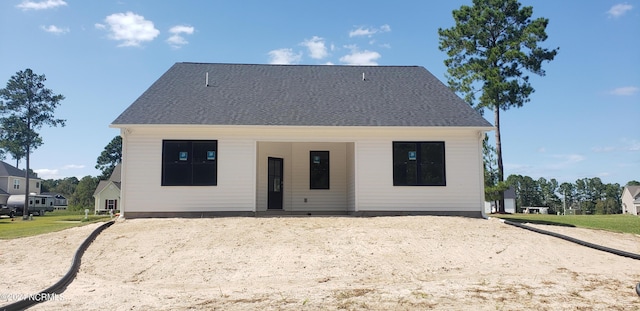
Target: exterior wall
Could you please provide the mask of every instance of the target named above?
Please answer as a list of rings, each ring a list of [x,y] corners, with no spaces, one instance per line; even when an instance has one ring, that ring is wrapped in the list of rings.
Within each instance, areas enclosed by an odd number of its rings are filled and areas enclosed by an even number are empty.
[[[406,211],[455,211],[482,214],[484,198],[482,167],[481,163],[482,153],[481,141],[477,132],[428,132],[417,132],[401,136],[390,135],[385,139],[359,141],[356,146],[356,154],[358,198],[357,211],[391,211],[395,210]],[[445,141],[445,160],[446,186],[393,186],[393,164],[392,141]],[[382,132],[379,136],[385,136]]]
[[[325,211],[384,212],[390,211],[450,213],[455,214],[482,215],[484,201],[481,134],[492,128],[456,128],[440,127],[426,128],[404,127],[295,127],[273,126],[137,126],[122,129],[123,151],[121,211],[138,213],[211,212],[259,212],[267,209],[267,158],[270,156],[284,158],[284,210],[289,211]],[[205,187],[161,187],[162,139],[218,139],[218,185]],[[393,187],[393,141],[445,141],[446,186],[425,187],[419,186]],[[309,150],[330,150],[330,190],[309,190]]]
[[[622,214],[640,215],[639,212],[638,207],[639,206],[634,204],[634,199],[628,188],[625,187],[623,191],[622,198]]]
[[[0,185],[6,185],[6,189],[4,189],[9,195],[18,194],[25,194],[26,186],[25,188],[26,182],[26,178],[22,177],[12,176],[2,177],[0,180]],[[30,178],[30,183],[29,192],[32,193],[41,194],[41,189],[40,187],[42,179],[38,179]],[[14,189],[14,180],[19,180],[20,186],[19,184],[19,189]]]
[[[352,212],[356,212],[357,201],[356,178],[355,151],[355,143],[348,143],[346,150],[346,163],[347,199],[347,211]]]
[[[506,199],[504,200],[505,206],[505,212],[508,213],[516,213],[516,208],[515,199]],[[494,213],[496,212],[496,208],[494,204],[494,202],[484,202],[485,212],[487,214]]]
[[[256,149],[254,140],[248,138],[242,139],[234,139],[221,130],[188,127],[165,130],[142,128],[122,131],[123,145],[121,212],[125,218],[127,212],[139,213],[158,212],[164,213],[179,212],[246,211],[255,211],[255,166]],[[162,143],[163,139],[174,139],[197,140],[209,139],[218,140],[217,164],[218,178],[217,186],[161,186],[162,152]]]
[[[120,190],[113,183],[109,182],[109,184],[99,193],[95,197],[95,212],[106,211],[105,200],[116,200],[117,203],[116,210],[119,210],[121,202],[120,195]]]
[[[347,159],[345,143],[306,143],[258,142],[258,163],[256,203],[256,211],[267,211],[267,205],[268,157],[274,157],[283,158],[284,164],[284,179],[283,192],[284,198],[283,207],[284,211],[297,212],[302,211],[306,212],[315,211],[347,211],[347,194],[346,165]],[[329,151],[330,161],[330,189],[309,189],[309,153],[311,151]]]
[[[268,157],[274,157],[283,159],[283,209],[288,210],[292,210],[292,184],[293,186],[292,169],[293,158],[292,151],[292,144],[287,142],[272,142],[268,143],[258,142],[257,147],[258,152],[257,159],[257,177],[256,181],[257,185],[256,190],[256,211],[266,211],[268,203],[267,178],[268,170]]]

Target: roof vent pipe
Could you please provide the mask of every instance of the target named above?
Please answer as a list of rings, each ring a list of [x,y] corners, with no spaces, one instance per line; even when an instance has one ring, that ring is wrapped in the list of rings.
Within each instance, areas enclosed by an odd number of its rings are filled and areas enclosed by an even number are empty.
[[[206,72],[205,79],[206,87],[209,87],[209,83],[208,72]]]
[[[365,81],[365,74],[363,71],[362,76],[362,80]]]

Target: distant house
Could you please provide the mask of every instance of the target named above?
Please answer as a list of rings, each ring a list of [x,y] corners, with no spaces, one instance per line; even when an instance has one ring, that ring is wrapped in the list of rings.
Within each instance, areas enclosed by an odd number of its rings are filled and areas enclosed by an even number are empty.
[[[49,196],[53,199],[54,205],[54,209],[57,210],[66,210],[68,206],[68,201],[66,197],[63,194],[51,192],[43,192],[40,194]]]
[[[420,214],[481,216],[484,211],[482,144],[485,133],[494,129],[481,115],[422,66],[354,66],[176,63],[154,83],[109,126],[120,129],[123,150],[121,203],[117,206],[124,217],[198,217],[212,215],[306,214],[333,213],[363,215],[387,215]]]
[[[19,194],[25,194],[26,186],[25,188],[26,182],[25,171],[17,168],[3,161],[0,161],[0,204],[6,205],[10,195]],[[29,192],[31,193],[40,194],[41,190],[41,184],[42,180],[32,173],[29,178],[29,185],[30,183]]]
[[[516,213],[516,197],[515,188],[511,187],[504,191],[504,195],[505,213]],[[485,213],[489,214],[490,213],[497,213],[496,202],[484,202],[485,209]]]
[[[96,188],[93,195],[95,200],[95,213],[98,214],[118,210],[121,194],[121,164],[115,165],[115,167],[109,179],[107,180],[101,180]]]
[[[640,215],[640,186],[626,186],[623,191],[622,198],[622,214]]]

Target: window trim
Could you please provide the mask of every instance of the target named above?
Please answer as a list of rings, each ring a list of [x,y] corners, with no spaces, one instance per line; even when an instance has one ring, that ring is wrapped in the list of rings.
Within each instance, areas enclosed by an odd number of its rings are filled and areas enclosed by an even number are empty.
[[[444,141],[392,141],[392,172],[393,186],[399,186],[397,187],[407,186],[414,187],[412,186],[425,187],[446,187],[447,174],[446,165],[446,145]],[[422,181],[422,177],[418,173],[422,167],[422,159],[421,144],[433,144],[442,145],[442,178],[441,182],[435,183],[429,183]],[[416,144],[416,166],[415,170],[416,182],[415,184],[401,183],[396,178],[396,157],[396,144]]]
[[[326,150],[309,150],[309,190],[330,190],[330,152]],[[315,164],[319,164],[319,169],[325,169],[326,173],[326,184],[320,184],[314,177],[320,176],[314,173],[314,168]],[[314,156],[318,155],[322,159],[324,155],[326,158],[326,163],[314,163]]]
[[[182,186],[194,187],[203,186],[217,186],[218,178],[218,167],[217,162],[219,154],[218,151],[218,140],[190,140],[166,139],[162,140],[161,179],[161,186],[165,187]],[[172,182],[167,175],[172,163],[173,165],[177,164],[179,162],[185,162],[181,164],[187,170],[190,180],[187,182]],[[212,176],[213,181],[201,183],[195,182],[194,172],[201,171],[195,168],[198,164],[213,165],[213,171]],[[177,161],[172,161],[166,157],[167,155],[167,144],[171,143],[179,143],[188,144],[188,152],[185,154],[183,159],[182,150]],[[209,143],[214,145],[213,150],[208,150],[206,152],[213,151],[213,154],[199,155],[194,155],[194,143]],[[202,162],[193,162],[197,159]]]

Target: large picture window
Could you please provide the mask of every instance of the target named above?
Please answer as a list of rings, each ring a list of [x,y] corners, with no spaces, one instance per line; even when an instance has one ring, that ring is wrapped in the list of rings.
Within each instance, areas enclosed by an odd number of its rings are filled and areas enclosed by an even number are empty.
[[[163,140],[162,177],[162,186],[208,186],[217,185],[217,140]]]
[[[393,182],[394,186],[446,186],[445,161],[445,146],[444,142],[393,142]]]
[[[310,189],[330,189],[329,176],[329,151],[310,151]]]

